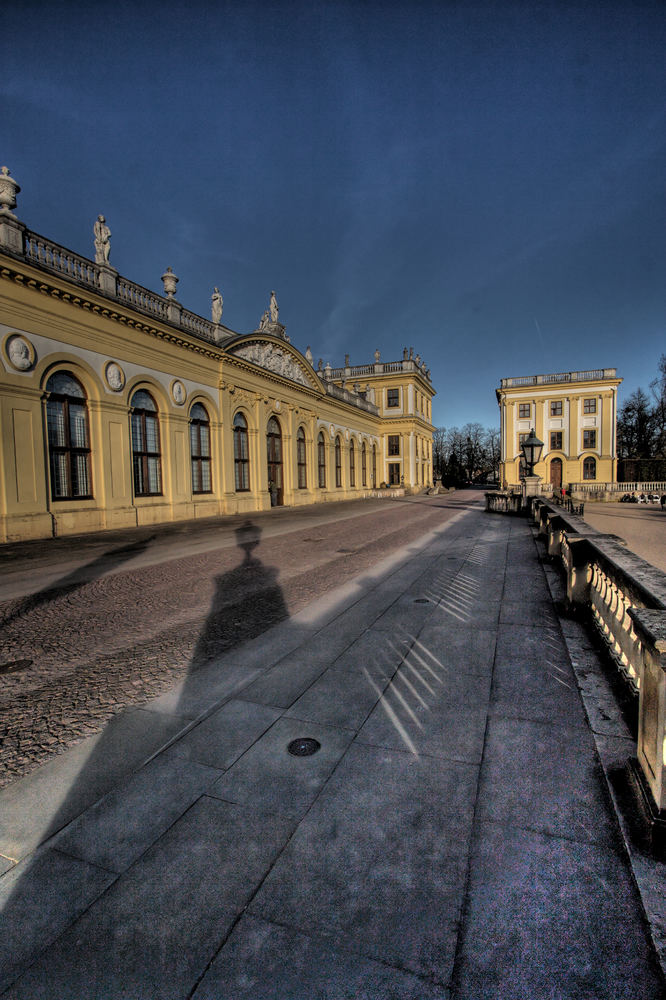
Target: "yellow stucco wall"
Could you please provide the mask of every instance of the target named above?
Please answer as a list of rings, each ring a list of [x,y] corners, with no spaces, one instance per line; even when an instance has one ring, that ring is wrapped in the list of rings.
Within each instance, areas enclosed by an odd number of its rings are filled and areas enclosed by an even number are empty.
[[[370,375],[380,413],[353,403],[352,395],[334,398],[304,356],[285,340],[264,333],[217,344],[197,338],[89,289],[8,254],[0,257],[0,541],[36,538],[269,508],[266,427],[271,416],[279,422],[282,447],[283,502],[289,506],[365,496],[387,478],[387,435],[400,435],[400,463],[406,486],[432,483],[432,427],[429,420],[433,385],[411,362],[401,370]],[[91,499],[53,500],[45,415],[47,379],[59,370],[72,373],[85,392],[90,436]],[[158,496],[136,496],[134,486],[129,401],[138,389],[147,389],[158,408],[162,488]],[[205,407],[210,423],[212,492],[193,494],[190,451],[190,411],[197,401]],[[266,342],[297,371],[300,382],[234,355],[233,351],[248,340]],[[237,491],[234,476],[233,419],[241,411],[247,421],[250,458],[249,491]],[[302,426],[306,441],[306,487],[299,487],[295,439]],[[325,435],[326,487],[318,488],[318,433]],[[9,348],[18,340],[30,350],[30,365],[16,365]],[[387,388],[398,387],[404,404],[392,411],[382,403]],[[123,385],[113,387],[107,375],[111,362],[123,370]],[[335,441],[340,440],[341,486],[336,486]],[[355,484],[351,483],[350,442],[354,442]],[[376,480],[372,480],[372,448],[376,451]],[[362,446],[366,447],[366,476],[363,484]]]

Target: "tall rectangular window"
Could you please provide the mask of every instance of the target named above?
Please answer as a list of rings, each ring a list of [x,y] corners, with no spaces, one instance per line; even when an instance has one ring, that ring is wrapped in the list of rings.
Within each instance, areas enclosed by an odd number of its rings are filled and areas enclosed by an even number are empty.
[[[583,430],[583,449],[592,449],[596,448],[596,430]]]
[[[388,435],[388,456],[396,456],[400,454],[400,435]]]
[[[562,416],[563,408],[562,401],[551,401],[550,406],[550,417]]]
[[[233,424],[235,481],[235,491],[249,491],[250,487],[249,480],[249,455],[248,426],[243,414],[237,412]]]
[[[297,461],[298,483],[298,488],[303,489],[307,488],[306,444],[304,429],[302,427],[298,429],[297,438]]]
[[[81,384],[68,372],[58,372],[50,377],[46,385],[48,395],[46,410],[51,479],[52,500],[91,498],[92,494],[90,472],[90,452],[86,396]]]
[[[195,403],[190,412],[190,435],[192,492],[196,494],[212,492],[210,444],[210,426],[207,412],[201,403]]]
[[[519,403],[519,419],[529,419],[531,414],[531,404],[527,403]]]
[[[563,434],[560,430],[556,432],[550,432],[550,450],[562,450]]]
[[[318,436],[317,450],[318,458],[318,485],[320,489],[326,489],[326,450],[323,432],[320,432]]]
[[[161,494],[161,459],[158,414],[157,407],[151,395],[145,390],[141,389],[134,393],[130,404],[132,409],[131,418],[134,486],[136,496],[153,496]]]
[[[399,389],[395,388],[390,388],[392,389],[387,389],[387,407],[399,407]]]

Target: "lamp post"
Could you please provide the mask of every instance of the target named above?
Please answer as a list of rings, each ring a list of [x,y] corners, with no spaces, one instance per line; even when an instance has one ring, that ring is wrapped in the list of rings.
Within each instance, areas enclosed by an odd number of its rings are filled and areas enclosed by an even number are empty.
[[[534,474],[533,469],[540,459],[544,443],[537,438],[534,429],[531,429],[530,433],[521,445],[526,468],[526,474],[522,477],[523,485],[523,498],[525,506],[527,497],[538,496],[540,477]]]

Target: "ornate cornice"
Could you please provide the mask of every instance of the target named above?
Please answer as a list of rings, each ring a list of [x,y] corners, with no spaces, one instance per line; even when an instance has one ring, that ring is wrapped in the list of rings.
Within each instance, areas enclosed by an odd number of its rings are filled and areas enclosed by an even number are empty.
[[[202,342],[190,340],[181,333],[172,332],[168,329],[154,326],[138,316],[113,303],[87,296],[85,292],[71,291],[39,277],[30,277],[21,271],[2,263],[0,267],[0,277],[54,298],[89,312],[120,323],[125,326],[142,332],[159,339],[218,361],[222,360],[225,356],[222,350]]]

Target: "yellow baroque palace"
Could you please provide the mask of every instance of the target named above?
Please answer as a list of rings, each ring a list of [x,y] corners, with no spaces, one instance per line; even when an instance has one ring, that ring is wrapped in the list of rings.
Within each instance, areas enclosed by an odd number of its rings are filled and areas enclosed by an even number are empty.
[[[157,294],[120,276],[110,263],[110,233],[101,215],[94,226],[95,260],[88,259],[30,231],[14,215],[18,185],[2,167],[0,193],[0,541],[4,542],[259,510],[278,505],[300,505],[370,496],[382,485],[419,490],[432,485],[432,384],[429,369],[411,349],[395,362],[381,362],[379,351],[367,365],[315,366],[309,347],[304,354],[292,345],[279,318],[275,294],[255,331],[240,335],[221,323],[222,299],[214,289],[211,321],[184,309],[175,296],[177,278],[170,268],[162,276],[164,294]]]
[[[617,471],[617,392],[622,379],[618,377],[615,367],[597,370],[505,378],[496,393],[500,411],[501,450],[500,479],[505,487],[518,486],[524,473],[521,446],[532,428],[544,445],[540,461],[534,466],[534,473],[553,490],[615,483]]]

